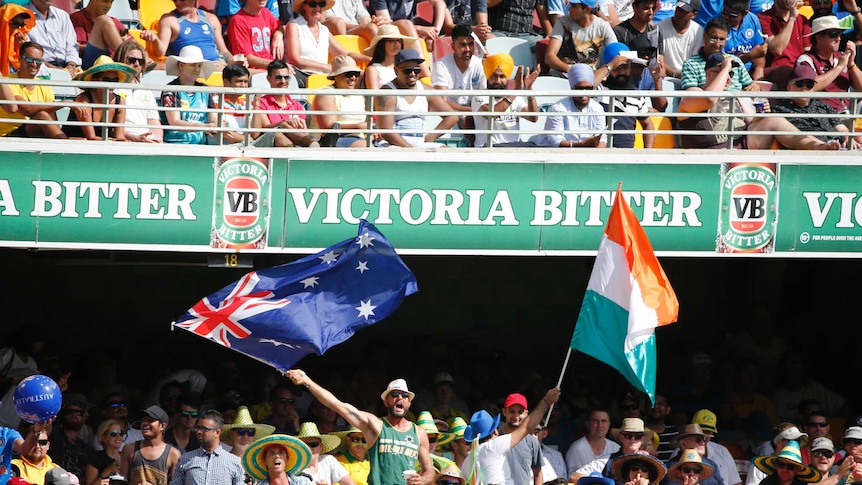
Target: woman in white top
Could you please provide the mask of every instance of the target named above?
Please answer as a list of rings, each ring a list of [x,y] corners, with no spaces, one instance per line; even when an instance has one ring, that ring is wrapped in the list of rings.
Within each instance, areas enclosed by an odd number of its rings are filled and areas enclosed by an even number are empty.
[[[125,140],[139,142],[158,143],[162,142],[163,132],[157,109],[157,103],[153,92],[147,89],[129,89],[124,88],[114,90],[120,96],[124,98],[126,107],[125,112]],[[141,79],[146,62],[145,50],[136,40],[127,40],[120,44],[113,56],[114,60],[131,66],[137,71],[137,75],[131,80],[129,84],[140,84]]]
[[[313,102],[313,119],[312,128],[327,129],[350,129],[363,130],[367,128],[367,119],[364,113],[366,106],[365,96],[359,95],[326,95],[316,95]],[[344,55],[333,58],[331,65],[331,72],[327,77],[335,82],[332,87],[338,89],[356,89],[362,73],[353,59],[348,56]],[[363,147],[367,145],[365,135],[334,132],[323,134],[320,140],[321,146],[352,147]],[[340,113],[320,114],[316,113],[329,111]]]
[[[302,472],[311,477],[315,485],[330,485],[334,484],[345,485],[356,485],[356,483],[341,463],[333,456],[328,453],[336,449],[342,441],[339,437],[330,434],[321,435],[315,422],[303,422],[297,437],[307,445],[313,454],[310,463]]]
[[[405,41],[410,46],[419,39],[412,37],[404,36],[394,24],[385,24],[380,26],[378,33],[363,52],[372,59],[366,69],[364,81],[366,89],[378,89],[395,79],[395,57],[405,46]],[[427,66],[423,65],[420,77],[431,76]]]
[[[361,53],[349,52],[332,36],[328,28],[320,22],[323,12],[333,7],[335,0],[295,0],[294,5],[294,11],[300,15],[288,23],[286,28],[287,36],[285,55],[285,61],[293,66],[296,72],[296,79],[300,87],[306,87],[306,81],[309,75],[316,73],[330,73],[329,56],[348,55],[359,62],[367,62],[371,59]]]

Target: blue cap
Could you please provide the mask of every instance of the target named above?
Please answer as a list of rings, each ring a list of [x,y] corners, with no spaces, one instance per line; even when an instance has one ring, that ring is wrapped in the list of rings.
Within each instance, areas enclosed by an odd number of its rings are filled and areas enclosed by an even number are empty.
[[[581,4],[591,8],[591,9],[595,9],[598,3],[598,0],[568,0],[569,7],[570,7],[576,4]]]
[[[627,45],[623,43],[619,42],[615,42],[607,45],[604,48],[602,56],[602,64],[609,64],[610,62],[624,51],[630,51]]]
[[[577,485],[615,485],[615,480],[605,477],[599,472],[592,472],[587,476],[585,476],[578,479]]]
[[[395,62],[396,65],[406,62],[417,62],[421,63],[425,60],[423,56],[419,54],[416,50],[412,49],[403,49],[396,55]]]

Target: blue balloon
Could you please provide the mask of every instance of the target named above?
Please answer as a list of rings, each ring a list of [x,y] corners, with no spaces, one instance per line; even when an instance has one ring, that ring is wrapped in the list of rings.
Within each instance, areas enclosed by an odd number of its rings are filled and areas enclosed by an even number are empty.
[[[44,422],[53,419],[60,411],[62,403],[62,393],[56,382],[49,377],[42,375],[33,375],[22,380],[15,389],[14,398],[17,414],[24,420],[31,423]]]

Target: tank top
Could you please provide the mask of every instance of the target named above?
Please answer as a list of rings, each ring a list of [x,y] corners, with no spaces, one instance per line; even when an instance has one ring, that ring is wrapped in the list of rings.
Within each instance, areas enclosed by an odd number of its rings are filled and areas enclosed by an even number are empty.
[[[410,428],[405,431],[400,431],[390,425],[386,419],[382,419],[381,431],[374,444],[368,449],[368,458],[371,464],[368,479],[368,485],[400,485],[404,484],[403,471],[408,469],[415,470],[418,459],[419,449],[418,436],[415,423],[410,423]]]
[[[155,485],[168,485],[168,477],[167,473],[168,465],[168,457],[173,446],[169,443],[165,443],[165,448],[161,456],[155,460],[148,460],[141,454],[140,449],[142,441],[136,442],[129,472],[129,485],[136,485],[144,481],[150,482]]]
[[[324,25],[319,22],[319,38],[315,39],[308,25],[307,21],[304,17],[300,16],[290,21],[297,24],[300,43],[300,57],[309,60],[323,64],[328,64],[330,37],[330,30]],[[307,73],[314,73],[321,72],[308,69],[302,69],[301,71]],[[287,56],[287,51],[284,55]]]
[[[395,115],[394,128],[400,130],[402,136],[410,136],[423,137],[426,135],[422,132],[425,122],[424,117],[428,110],[427,96],[416,96],[412,102],[408,102],[404,96],[396,96],[396,104],[395,111],[399,113]],[[386,85],[391,89],[403,92],[404,90],[397,90],[399,89],[391,82]],[[416,83],[420,90],[424,89],[420,83]]]
[[[177,18],[179,26],[179,32],[176,39],[170,43],[168,55],[178,55],[182,48],[191,45],[197,46],[201,49],[203,56],[206,60],[215,61],[220,59],[220,55],[216,47],[213,28],[210,24],[206,16],[205,11],[199,9],[197,10],[199,18],[197,22],[192,21],[175,10],[171,13]]]

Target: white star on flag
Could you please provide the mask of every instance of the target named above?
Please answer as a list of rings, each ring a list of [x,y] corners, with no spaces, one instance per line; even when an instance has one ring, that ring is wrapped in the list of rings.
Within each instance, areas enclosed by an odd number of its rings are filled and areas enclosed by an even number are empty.
[[[360,261],[358,266],[355,269],[360,271],[361,274],[365,273],[363,272],[369,270],[367,263],[367,261]]]
[[[360,246],[362,248],[368,247],[373,245],[372,241],[376,238],[372,236],[371,236],[366,232],[367,233],[361,235],[358,239],[357,242]]]
[[[323,263],[331,264],[335,262],[338,256],[334,251],[330,251],[319,257]]]
[[[302,288],[307,288],[312,287],[312,288],[318,284],[319,277],[315,276],[314,276],[307,278],[300,281],[305,286]]]
[[[265,338],[261,338],[260,340],[259,338],[259,343],[269,343],[277,347],[280,346],[285,346],[292,349],[298,349],[301,347],[300,346],[287,343],[278,341],[273,339]]]
[[[373,310],[377,307],[371,304],[371,300],[365,301],[360,300],[360,306],[354,308],[360,311],[359,312],[358,317],[363,317],[367,320],[369,316],[373,316],[374,314]]]

